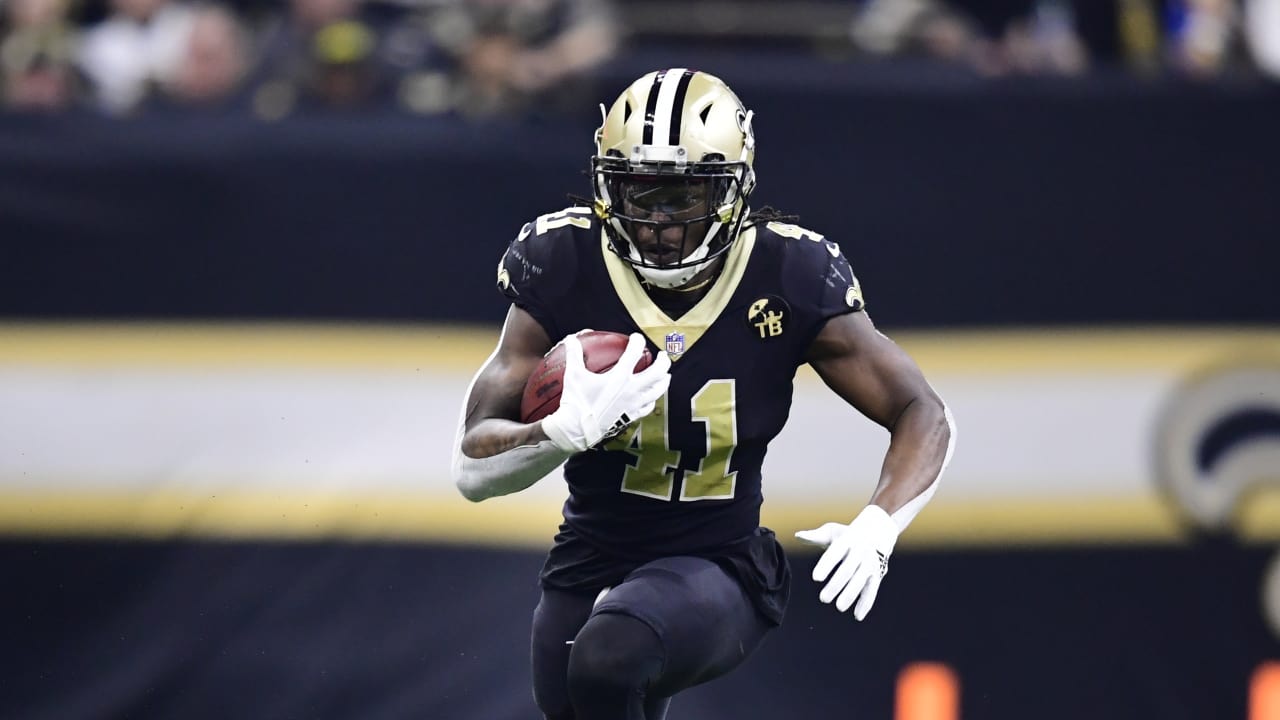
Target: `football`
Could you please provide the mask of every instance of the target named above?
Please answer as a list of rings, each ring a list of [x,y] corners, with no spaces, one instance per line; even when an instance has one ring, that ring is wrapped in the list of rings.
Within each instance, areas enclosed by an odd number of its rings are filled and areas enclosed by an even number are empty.
[[[524,423],[536,422],[558,409],[565,371],[565,349],[563,343],[559,343],[549,351],[531,374],[524,389],[521,406],[521,418]],[[613,368],[628,344],[628,334],[604,331],[588,331],[577,334],[583,348],[584,366],[591,372],[600,373]],[[649,366],[654,358],[647,346],[632,372],[638,372]]]

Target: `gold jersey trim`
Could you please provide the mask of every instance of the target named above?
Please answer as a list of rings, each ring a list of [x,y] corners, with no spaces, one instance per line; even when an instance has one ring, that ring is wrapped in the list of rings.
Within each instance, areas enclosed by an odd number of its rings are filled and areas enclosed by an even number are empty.
[[[683,333],[683,350],[686,354],[722,313],[744,276],[755,243],[755,227],[750,227],[743,230],[727,252],[724,269],[705,296],[677,321],[670,318],[650,297],[629,265],[610,250],[608,239],[602,229],[601,236],[601,252],[615,291],[635,323],[651,342],[661,349],[667,347],[667,335],[674,333]],[[672,356],[672,360],[677,361],[683,357],[683,353]]]

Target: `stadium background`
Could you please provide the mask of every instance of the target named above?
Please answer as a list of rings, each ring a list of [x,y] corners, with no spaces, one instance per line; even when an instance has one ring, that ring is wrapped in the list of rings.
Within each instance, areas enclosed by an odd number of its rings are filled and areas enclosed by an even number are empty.
[[[407,116],[398,112],[294,116],[275,124],[233,114],[184,118],[0,115],[0,650],[0,718],[532,718],[526,641],[538,567],[556,522],[560,486],[553,477],[522,495],[471,506],[454,494],[446,472],[460,394],[493,343],[505,307],[492,286],[495,262],[523,222],[566,205],[565,192],[585,193],[593,107],[651,66],[687,65],[720,73],[757,113],[759,200],[799,214],[802,223],[840,242],[860,275],[874,319],[916,356],[958,418],[959,451],[936,499],[902,540],[873,614],[861,625],[820,605],[805,574],[815,556],[792,546],[798,576],[788,622],[740,672],[679,698],[672,718],[892,717],[894,678],[910,661],[944,661],[959,673],[963,718],[1245,719],[1251,673],[1280,654],[1280,470],[1280,304],[1276,299],[1280,99],[1274,87],[1106,79],[975,81],[860,71],[805,54],[635,48],[596,72],[582,114],[521,120]],[[784,536],[822,521],[852,517],[871,490],[886,438],[801,372],[793,418],[766,463],[766,521]]]

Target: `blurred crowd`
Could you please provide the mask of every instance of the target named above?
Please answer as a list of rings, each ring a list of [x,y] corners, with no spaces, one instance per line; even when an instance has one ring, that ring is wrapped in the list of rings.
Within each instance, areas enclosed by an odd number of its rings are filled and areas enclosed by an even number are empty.
[[[915,54],[964,65],[985,76],[1036,74],[1075,76],[1094,70],[1120,68],[1142,75],[1186,78],[1199,81],[1235,78],[1280,78],[1280,0],[864,0],[851,28],[855,44],[871,55]]]
[[[346,110],[393,105],[414,113],[480,115],[517,113],[534,106],[545,112],[567,104],[592,70],[613,56],[625,39],[660,39],[668,26],[680,42],[699,43],[680,14],[684,10],[746,31],[751,43],[770,42],[768,22],[753,24],[750,0],[401,0],[0,0],[0,97],[5,107],[37,112],[87,107],[114,116],[161,110],[246,111],[269,120],[303,109]],[[831,0],[820,5],[842,11],[849,20],[840,34],[850,57],[864,59],[915,57],[962,66],[984,76],[1028,74],[1076,76],[1101,68],[1124,68],[1134,73],[1208,80],[1233,77],[1280,78],[1280,0]],[[816,4],[796,4],[796,14]]]
[[[86,106],[114,116],[165,110],[248,111],[270,121],[300,110],[357,110],[394,104],[417,113],[493,114],[516,111],[529,103],[552,104],[588,70],[613,55],[617,40],[617,24],[605,0],[434,0],[409,4],[376,0],[285,0],[283,5],[263,2],[235,4],[193,0],[0,0],[4,21],[0,28],[0,94],[8,108],[49,111]]]

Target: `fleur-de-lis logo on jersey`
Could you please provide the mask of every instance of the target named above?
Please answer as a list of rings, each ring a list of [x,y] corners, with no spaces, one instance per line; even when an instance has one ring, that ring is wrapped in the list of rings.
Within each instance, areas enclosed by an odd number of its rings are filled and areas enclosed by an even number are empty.
[[[788,309],[781,299],[769,295],[752,302],[747,311],[747,321],[757,332],[760,339],[767,339],[779,336],[784,332],[784,321],[788,314]]]
[[[861,309],[865,304],[860,286],[855,277],[850,285],[847,289],[845,295],[845,302],[848,306],[856,311]]]
[[[506,254],[504,253],[497,266],[497,285],[503,290],[507,290],[510,286],[510,278],[508,270],[505,268]]]

